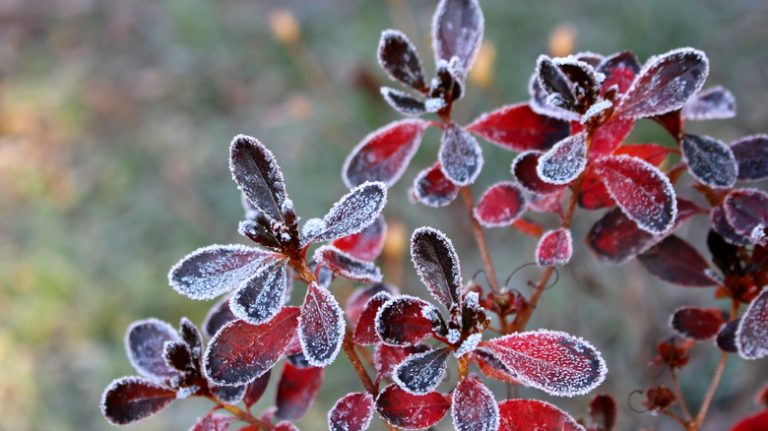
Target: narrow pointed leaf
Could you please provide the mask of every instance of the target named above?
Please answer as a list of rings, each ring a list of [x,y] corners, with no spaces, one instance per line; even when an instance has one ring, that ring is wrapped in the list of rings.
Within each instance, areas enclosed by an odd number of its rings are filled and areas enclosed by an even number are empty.
[[[701,254],[686,241],[672,234],[637,258],[643,266],[653,275],[665,281],[687,287],[708,287],[718,283],[709,274],[711,270],[707,261]]]
[[[138,377],[123,377],[112,382],[103,393],[100,405],[103,416],[111,423],[115,425],[126,425],[146,418],[160,411],[177,398],[174,391]]]
[[[343,313],[333,295],[325,288],[310,282],[301,310],[299,329],[299,337],[304,355],[311,366],[324,367],[333,362],[341,346],[345,326]]]
[[[731,188],[737,180],[738,168],[735,156],[729,147],[724,143],[711,137],[685,134],[681,145],[683,158],[687,165],[690,173],[701,183],[713,188]]]
[[[481,170],[484,162],[481,148],[475,138],[463,128],[453,123],[446,126],[441,137],[441,143],[438,156],[442,171],[449,180],[458,186],[465,186],[471,184],[475,181]]]
[[[254,325],[266,322],[273,318],[280,310],[283,303],[287,283],[286,274],[287,270],[285,265],[277,265],[264,268],[237,290],[230,300],[230,309],[236,317]]]
[[[736,331],[736,346],[740,355],[746,359],[759,359],[768,356],[768,289],[763,289],[760,295],[754,299],[742,317]]]
[[[413,263],[420,278],[432,295],[436,299],[449,310],[451,305],[458,302],[460,292],[463,284],[461,275],[459,258],[451,241],[443,232],[427,227],[422,227],[414,231],[411,240],[411,255]]]
[[[409,430],[416,430],[428,428],[438,423],[448,411],[451,405],[450,398],[442,394],[435,392],[424,395],[413,395],[401,389],[396,384],[391,384],[382,390],[376,400],[376,408],[379,414],[390,424],[398,428]]]
[[[244,135],[238,135],[233,140],[230,146],[230,169],[233,177],[238,187],[253,205],[263,213],[274,220],[282,220],[285,205],[289,202],[287,196],[282,173],[272,153],[255,138]]]
[[[537,245],[535,256],[537,265],[544,267],[558,265],[566,265],[570,260],[573,253],[573,247],[571,233],[569,229],[565,228],[560,228],[543,233]]]
[[[277,409],[276,416],[281,419],[290,420],[296,420],[304,416],[316,399],[319,390],[323,380],[323,375],[324,369],[316,367],[296,367],[286,360],[277,388]]]
[[[327,267],[336,275],[352,280],[365,283],[373,283],[380,282],[382,277],[380,270],[374,263],[358,259],[332,246],[322,246],[315,251],[314,258],[316,263]]]
[[[447,370],[448,360],[450,356],[450,350],[443,348],[412,355],[408,357],[393,370],[392,377],[393,381],[402,389],[414,395],[423,395],[428,393],[434,391],[444,378]]]
[[[547,402],[531,399],[510,399],[499,403],[500,421],[499,431],[528,431],[530,430],[585,431],[584,427],[580,425],[566,412]]]
[[[496,402],[492,392],[475,377],[467,377],[460,381],[452,395],[452,402],[451,411],[454,429],[458,431],[497,431],[499,428],[500,420],[499,407]]]
[[[422,90],[426,88],[422,64],[415,47],[405,34],[397,30],[388,29],[382,32],[378,49],[378,61],[382,68],[387,72],[391,79],[398,81],[416,90]]]
[[[374,223],[379,216],[386,202],[387,190],[386,185],[381,182],[366,182],[356,187],[338,201],[325,216],[322,221],[322,225],[313,230],[308,240],[312,242],[318,242],[329,241],[357,233]]]
[[[454,56],[458,58],[462,71],[465,76],[470,69],[482,42],[484,27],[484,17],[477,0],[441,0],[436,9],[432,23],[432,39],[433,49],[437,63],[441,60],[450,61]]]
[[[373,417],[374,410],[375,406],[373,397],[368,393],[359,392],[348,394],[338,400],[328,414],[328,426],[330,431],[363,431],[367,430]]]
[[[361,260],[372,261],[376,259],[382,251],[386,237],[387,229],[387,225],[383,217],[379,216],[373,223],[359,232],[354,234],[339,238],[333,241],[333,246],[342,251]]]
[[[154,318],[134,322],[127,328],[125,339],[125,347],[128,358],[135,369],[142,375],[155,380],[159,380],[178,375],[178,371],[167,365],[164,359],[164,347],[167,342],[181,342],[181,338],[173,327],[167,323]]]
[[[760,181],[768,178],[768,135],[764,134],[758,134],[744,137],[732,143],[731,148],[738,164],[738,179],[742,181]]]
[[[480,198],[477,204],[473,210],[474,217],[485,227],[503,227],[511,225],[522,216],[526,209],[526,200],[524,190],[518,185],[511,182],[498,182],[487,189]]]
[[[421,171],[414,180],[414,185],[412,189],[412,195],[415,200],[427,206],[436,208],[445,206],[454,201],[457,196],[459,191],[459,187],[449,180],[442,171],[441,165],[438,161],[436,164]]]
[[[503,148],[513,151],[539,150],[544,151],[550,148],[557,142],[568,136],[569,132],[569,126],[567,122],[539,114],[533,111],[527,102],[513,105],[506,105],[496,110],[482,115],[473,121],[466,129]]]
[[[555,105],[563,108],[570,109],[575,104],[576,100],[572,84],[568,79],[561,69],[550,57],[543,55],[537,59],[537,78],[540,86],[549,96],[548,101],[555,94],[562,103]]]
[[[587,159],[586,136],[583,132],[575,135],[567,137],[559,142],[553,147],[539,157],[537,165],[537,174],[544,182],[557,185],[564,185],[569,183],[576,179],[586,167]]]

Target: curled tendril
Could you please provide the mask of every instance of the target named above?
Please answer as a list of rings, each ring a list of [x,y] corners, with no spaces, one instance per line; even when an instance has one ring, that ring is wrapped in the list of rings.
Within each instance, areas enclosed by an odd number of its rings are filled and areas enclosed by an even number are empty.
[[[648,412],[649,410],[643,407],[643,409],[638,409],[633,406],[633,401],[634,397],[637,393],[642,395],[644,391],[641,389],[636,389],[631,392],[628,396],[627,401],[627,406],[634,412],[638,414],[644,414]]]
[[[479,269],[481,270],[476,271],[472,277],[471,280],[472,283],[477,285],[481,285],[478,281],[478,277],[482,274],[486,281],[485,287],[489,286],[489,282],[487,274],[485,270],[483,269]]]
[[[503,290],[509,290],[509,285],[512,279],[517,273],[526,268],[533,266],[537,266],[537,264],[533,262],[529,262],[519,266],[511,272],[505,281],[503,286]],[[560,279],[560,275],[558,269],[553,267],[555,277],[553,281],[543,289],[547,290],[553,287],[558,283]],[[535,283],[528,281],[527,285],[532,288],[536,287]]]

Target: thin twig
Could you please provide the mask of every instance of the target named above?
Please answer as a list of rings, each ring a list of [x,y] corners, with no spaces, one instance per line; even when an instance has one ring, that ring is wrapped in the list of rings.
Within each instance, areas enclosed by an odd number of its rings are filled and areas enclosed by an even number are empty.
[[[356,372],[360,380],[367,392],[374,396],[378,393],[377,389],[367,372],[358,355],[355,349],[355,345],[353,340],[351,331],[347,327],[344,337],[342,347]]]
[[[674,368],[670,368],[671,379],[673,384],[673,388],[675,392],[675,395],[679,401],[684,416],[687,422],[691,422],[693,418],[692,417],[690,410],[687,404],[681,388],[680,382],[676,372]]]
[[[473,233],[481,256],[489,284],[493,292],[500,293],[499,285],[490,252],[486,241],[482,227],[475,218],[473,212],[474,205],[471,190],[468,186],[464,186],[460,189],[467,211],[468,217],[472,226]]]

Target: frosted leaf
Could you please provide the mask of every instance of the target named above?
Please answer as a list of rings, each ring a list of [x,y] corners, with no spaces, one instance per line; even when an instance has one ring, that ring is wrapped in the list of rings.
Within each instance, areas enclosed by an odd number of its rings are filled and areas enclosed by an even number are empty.
[[[297,420],[304,416],[315,401],[323,380],[324,369],[316,367],[302,367],[296,366],[287,361],[281,374],[277,389],[276,400],[277,408],[276,417],[280,419],[291,420]]]
[[[386,185],[381,182],[366,182],[353,189],[339,200],[322,219],[323,227],[313,236],[307,238],[313,243],[332,240],[360,232],[376,221],[386,203],[387,191]]]
[[[436,63],[442,60],[451,60],[455,55],[459,59],[463,75],[469,72],[471,68],[482,41],[484,29],[484,17],[477,0],[441,0],[437,7],[432,20],[432,44]]]
[[[723,142],[707,136],[701,136],[689,134],[685,134],[681,143],[682,155],[692,176],[701,183],[713,188],[730,188],[735,184],[738,173],[738,169],[735,157],[730,148]]]
[[[459,358],[470,352],[474,351],[475,349],[482,340],[482,333],[475,333],[468,336],[454,352],[454,357]]]
[[[545,55],[540,55],[537,61],[536,74],[539,85],[547,93],[547,104],[568,109],[574,106],[576,102],[573,86],[561,69],[554,62],[551,58]],[[551,103],[555,101],[551,96],[555,96],[561,103]]]
[[[372,262],[360,260],[348,254],[343,252],[335,247],[326,245],[319,248],[315,251],[314,259],[317,264],[325,266],[337,275],[355,281],[366,283],[376,283],[381,281],[382,276],[379,268]]]
[[[596,173],[602,177],[607,189],[611,196],[626,215],[637,223],[638,227],[653,234],[660,234],[669,230],[674,223],[677,212],[675,192],[667,176],[654,166],[638,158],[629,156],[610,156],[599,159],[595,162]]]
[[[435,299],[448,309],[459,300],[459,295],[463,284],[461,275],[459,258],[451,241],[443,232],[427,227],[422,227],[415,230],[411,238],[411,255],[412,261],[421,280]]]
[[[336,300],[329,290],[314,283],[310,283],[301,308],[301,314],[299,326],[299,340],[305,357],[311,366],[324,367],[333,362],[341,346],[345,325],[343,313]]]
[[[392,370],[410,355],[423,352],[430,350],[426,345],[420,344],[413,346],[392,346],[382,343],[377,343],[374,354],[374,364],[377,375],[377,382],[391,378]]]
[[[390,384],[381,391],[376,400],[376,408],[379,414],[390,424],[398,428],[406,430],[416,430],[425,429],[435,425],[443,418],[450,408],[451,401],[448,396],[435,392],[424,395],[414,395],[405,391],[394,384]]]
[[[351,188],[367,181],[382,181],[391,187],[402,175],[416,151],[421,143],[424,130],[429,126],[428,122],[418,119],[408,119],[391,123],[369,134],[354,148],[345,161],[342,172],[342,178],[347,187]]]
[[[690,48],[679,48],[649,59],[637,75],[633,83],[622,99],[617,109],[620,113],[638,118],[644,118],[656,116],[677,110],[683,107],[690,97],[701,89],[709,71],[709,65],[708,60],[704,52]]]
[[[263,268],[234,293],[230,301],[230,309],[236,317],[252,324],[260,324],[268,321],[278,313],[283,304],[287,281],[286,264],[280,264]]]
[[[593,67],[596,67],[604,60],[605,56],[601,54],[589,51],[581,51],[572,55],[578,60],[586,63]]]
[[[361,260],[372,261],[376,259],[383,249],[387,231],[387,225],[383,217],[379,216],[372,224],[355,234],[339,238],[333,241],[333,246],[340,250]]]
[[[181,341],[166,341],[163,348],[162,355],[164,361],[168,368],[184,373],[194,368],[191,352],[187,344]],[[171,377],[175,378],[176,376]]]
[[[380,292],[385,292],[391,296],[395,296],[399,293],[397,287],[382,283],[378,283],[371,286],[359,287],[352,292],[349,296],[345,304],[345,313],[350,323],[354,325],[360,318],[369,300]]]
[[[182,317],[180,320],[179,329],[179,333],[183,341],[188,348],[193,360],[198,365],[203,353],[203,342],[202,335],[197,327],[186,317]]]
[[[294,424],[288,421],[281,421],[276,424],[274,428],[274,431],[300,431],[298,427]]]
[[[450,355],[450,350],[446,348],[442,348],[412,355],[408,357],[393,370],[392,379],[399,387],[408,392],[415,395],[423,395],[433,391],[441,383],[445,376],[447,369],[448,359]]]
[[[282,173],[272,153],[255,138],[244,135],[237,135],[233,140],[230,146],[230,169],[232,176],[238,187],[246,196],[251,203],[268,217],[279,221],[283,219],[282,207],[287,197]]]
[[[603,99],[591,105],[579,120],[581,124],[585,124],[596,118],[598,118],[614,105],[611,101]]]
[[[586,167],[587,159],[586,136],[583,132],[569,137],[562,140],[549,150],[540,156],[538,160],[536,170],[539,178],[550,184],[559,185],[564,185],[569,183],[576,179]]]
[[[260,400],[267,388],[271,374],[271,371],[266,371],[263,375],[259,377],[249,384],[248,383],[247,388],[243,398],[243,402],[245,406],[249,408]]]
[[[483,165],[483,158],[482,151],[478,143],[474,137],[464,129],[454,123],[452,123],[446,126],[441,137],[441,143],[438,156],[442,171],[448,179],[458,186],[465,186],[471,184],[475,181],[481,170]]]
[[[725,119],[735,117],[736,113],[736,103],[735,98],[730,91],[720,86],[715,86],[699,92],[688,101],[682,109],[681,116],[687,120],[702,120]]]
[[[539,389],[553,396],[571,397],[588,393],[603,382],[607,373],[605,362],[599,352],[587,341],[563,332],[544,330],[510,334],[481,344],[492,352],[522,384]]]
[[[374,409],[374,400],[370,393],[357,392],[348,394],[338,400],[331,409],[328,414],[328,426],[330,431],[363,431],[367,430],[373,417]]]
[[[387,73],[391,79],[398,81],[416,90],[424,91],[426,87],[422,65],[415,47],[405,34],[397,30],[388,29],[382,32],[378,48],[378,60],[380,65]]]
[[[270,227],[253,220],[243,220],[238,225],[238,233],[250,239],[256,243],[273,249],[280,248],[280,243],[272,232]],[[260,213],[259,217],[264,217]]]
[[[457,386],[452,395],[452,406],[451,411],[453,426],[456,431],[497,431],[499,428],[499,408],[495,400],[492,392],[475,377],[467,377],[460,381]]]
[[[759,359],[768,356],[768,289],[763,289],[763,291],[754,299],[745,312],[742,317],[736,331],[736,346],[741,357],[748,359]]]
[[[673,235],[668,237],[638,257],[641,264],[652,274],[665,281],[687,287],[707,287],[717,284],[717,280],[712,278],[708,272],[710,268],[706,259],[699,254],[697,250],[684,240]]]
[[[211,387],[211,390],[216,397],[217,398],[225,403],[230,404],[236,404],[240,402],[243,398],[246,391],[247,385],[240,385],[238,386],[215,386]]]
[[[542,180],[537,172],[538,162],[543,153],[533,150],[524,152],[519,153],[512,162],[511,171],[513,176],[523,188],[530,192],[544,195],[551,194],[555,194],[563,191],[566,187],[563,185],[557,185],[551,184]]]
[[[525,197],[528,210],[541,213],[559,213],[562,209],[562,201],[565,189],[559,193],[547,194],[541,194],[532,192],[525,190]]]
[[[569,135],[569,123],[539,114],[533,111],[528,103],[521,103],[512,105],[507,105],[488,113],[483,114],[466,127],[467,131],[474,133],[503,148],[514,151],[537,150],[546,150],[559,141]]]
[[[590,104],[594,102],[600,90],[600,84],[607,78],[604,74],[596,72],[591,65],[576,58],[575,56],[569,55],[570,56],[553,58],[552,60],[556,66],[560,69],[572,85],[573,91],[581,111],[585,104]]]
[[[209,310],[203,322],[202,327],[203,331],[207,337],[211,338],[226,324],[233,320],[236,320],[236,316],[232,312],[229,306],[230,297],[225,297],[212,306]]]
[[[426,316],[435,311],[435,307],[425,301],[418,298],[406,295],[402,295],[388,301],[378,310],[375,320],[375,328],[378,335],[384,343],[395,346],[416,345],[433,332],[434,322]]]
[[[566,265],[571,259],[573,252],[572,238],[570,230],[565,227],[545,232],[541,237],[537,245],[535,254],[537,265],[544,267],[558,265]]]
[[[385,101],[396,111],[403,115],[410,116],[418,116],[426,112],[427,109],[424,102],[404,92],[387,87],[381,87],[380,92]]]
[[[573,121],[577,121],[581,118],[578,113],[565,109],[561,107],[548,104],[547,101],[549,94],[542,87],[538,79],[538,73],[534,72],[529,81],[528,87],[531,98],[529,102],[530,108],[536,113],[551,118],[568,122]]]
[[[520,383],[512,374],[508,368],[495,356],[487,349],[478,346],[470,355],[471,360],[475,361],[482,372],[484,374],[488,377],[496,379],[500,381],[517,385]]]
[[[445,100],[439,97],[434,97],[432,98],[427,98],[424,102],[424,107],[427,112],[433,113],[438,111],[442,109],[447,106]]]
[[[322,219],[318,218],[309,218],[303,225],[301,234],[303,243],[308,241],[308,240],[318,236],[322,232],[325,227]]]
[[[586,431],[584,427],[576,422],[568,413],[547,402],[533,399],[509,399],[499,403],[500,422],[499,431],[527,431],[531,430],[564,431]]]
[[[526,203],[525,194],[518,184],[510,182],[498,182],[487,189],[480,198],[473,211],[474,217],[485,227],[504,227],[512,224],[523,215],[526,209]]]
[[[282,356],[294,335],[298,326],[299,314],[299,307],[283,307],[275,317],[268,322],[257,325],[252,325],[240,320],[233,321],[224,326],[210,341],[204,357],[203,369],[207,379],[216,384],[229,386],[246,384],[253,381],[269,371]]]
[[[438,208],[449,205],[458,196],[459,188],[448,179],[442,171],[440,163],[439,162],[431,167],[423,170],[416,176],[412,190],[413,197],[419,202],[430,207]]]
[[[150,318],[133,322],[127,329],[124,342],[128,358],[132,365],[141,375],[158,381],[178,375],[177,371],[167,365],[163,357],[165,342],[182,342],[174,327],[165,322],[154,318]]]
[[[610,87],[615,86],[619,94],[624,94],[630,87],[641,67],[639,61],[633,52],[626,51],[617,53],[605,58],[596,68],[596,71],[605,75],[606,77],[602,84],[601,95],[604,95]]]
[[[738,164],[738,179],[742,181],[760,181],[768,179],[768,135],[764,134],[758,134],[744,137],[732,143],[731,148]]]
[[[123,377],[113,381],[104,391],[100,403],[100,411],[107,421],[114,425],[125,425],[142,420],[158,412],[169,405],[176,397],[176,393],[172,390],[138,377]]]
[[[391,295],[384,291],[377,293],[367,301],[363,310],[356,322],[353,337],[353,341],[358,344],[364,345],[377,344],[380,340],[376,332],[375,323],[377,314],[379,310],[385,303],[391,299]]]
[[[736,345],[736,332],[741,319],[738,319],[727,322],[716,336],[715,343],[719,349],[725,352],[732,353],[738,353],[738,349]]]
[[[197,250],[186,256],[170,269],[168,276],[169,283],[174,290],[192,299],[205,300],[212,299],[221,294],[234,289],[241,285],[263,267],[283,257],[282,256],[256,248],[239,245],[212,245]]]
[[[670,326],[681,335],[698,340],[703,340],[715,337],[726,322],[723,312],[718,308],[683,307],[676,310],[672,315],[670,322]]]
[[[749,238],[752,243],[758,243],[764,235],[763,231],[768,224],[768,193],[757,189],[736,189],[728,194],[722,204],[727,222],[733,229],[736,233]]]
[[[229,430],[230,425],[236,421],[236,417],[228,415],[210,413],[207,415],[198,419],[189,431],[225,431]]]
[[[447,341],[451,344],[455,344],[459,341],[461,337],[461,333],[458,329],[454,328],[450,328],[446,337]]]
[[[255,220],[261,215],[263,215],[262,211],[257,208],[256,206],[251,203],[245,193],[241,192],[240,196],[241,198],[241,205],[243,209],[244,213],[244,218],[247,220]]]

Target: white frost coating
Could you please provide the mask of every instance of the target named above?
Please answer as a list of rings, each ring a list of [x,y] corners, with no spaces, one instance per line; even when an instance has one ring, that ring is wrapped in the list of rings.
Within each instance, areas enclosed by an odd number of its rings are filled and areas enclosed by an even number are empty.
[[[414,204],[420,203],[433,208],[439,208],[449,205],[457,196],[459,192],[459,188],[449,181],[440,170],[439,172],[440,178],[434,182],[430,182],[429,177],[430,173],[434,170],[439,170],[437,166],[432,166],[420,171],[414,179],[414,183],[409,196]],[[433,190],[441,193],[428,193]]]
[[[427,112],[433,113],[438,111],[443,108],[447,105],[445,101],[441,98],[435,97],[437,98],[429,98],[425,100],[424,105]]]
[[[302,228],[301,234],[302,238],[302,243],[306,243],[311,239],[319,235],[325,227],[322,219],[318,218],[309,218],[304,224]]]
[[[424,395],[435,390],[438,385],[444,380],[446,374],[449,354],[448,350],[444,348],[442,349],[436,349],[410,355],[393,369],[391,375],[393,382],[397,384],[403,390],[414,395]]]
[[[442,171],[447,178],[457,186],[466,186],[471,184],[476,180],[482,169],[484,161],[481,147],[475,138],[462,127],[452,123],[444,129],[441,139],[441,143],[438,156]]]
[[[547,183],[557,185],[564,185],[569,183],[576,179],[585,169],[587,162],[586,133],[581,133],[566,137],[554,145],[554,146],[539,157],[536,168],[536,171],[541,180]]]
[[[230,153],[229,166],[232,177],[238,188],[247,198],[255,208],[274,220],[282,220],[281,208],[287,196],[283,174],[272,152],[256,139],[250,136],[239,134],[232,139],[230,146]],[[255,148],[257,152],[262,158],[266,166],[252,166],[240,164],[238,155],[248,152],[248,148],[242,148],[246,145]],[[254,161],[255,165],[260,161]]]
[[[316,250],[313,257],[314,261],[319,265],[325,266],[335,274],[351,280],[370,284],[381,282],[382,276],[379,267],[372,262],[358,259],[351,255],[331,245],[324,245]]]
[[[697,121],[719,119],[726,119],[735,117],[736,113],[736,103],[734,95],[728,90],[720,86],[715,86],[699,92],[686,103],[681,112],[682,117],[687,120]]]
[[[491,391],[475,377],[469,377],[460,381],[452,395],[451,417],[454,431],[498,431],[500,424],[500,414],[499,407]]]
[[[459,294],[463,285],[460,260],[452,241],[442,232],[431,227],[423,226],[415,230],[411,236],[410,247],[411,260],[422,282],[434,298],[448,309],[459,299]],[[450,264],[447,268],[443,266],[444,262]],[[449,261],[445,262],[446,256]]]
[[[127,376],[115,379],[114,379],[104,390],[100,399],[99,408],[103,416],[110,424],[119,426],[123,425],[132,424],[151,416],[164,408],[173,400],[169,398],[165,404],[156,410],[149,412],[144,412],[144,415],[128,422],[116,422],[108,415],[106,398],[109,393],[114,391],[117,387],[129,384],[139,384],[152,387],[157,389],[171,391],[170,389],[137,376]]]
[[[473,64],[481,44],[484,32],[484,17],[477,0],[441,0],[436,9],[432,19],[432,45],[436,64],[443,60],[448,60],[454,56],[460,57],[464,76],[466,76]],[[461,24],[471,19],[470,27],[463,26],[457,29],[453,26]],[[465,5],[469,13],[469,16],[455,9],[464,7]],[[457,13],[460,13],[459,22],[455,22],[450,19],[456,17]],[[446,41],[444,35],[453,40]]]
[[[387,198],[387,188],[385,183],[377,181],[368,181],[354,188],[337,202],[333,206],[322,220],[323,226],[319,233],[308,239],[313,243],[332,240],[359,232],[376,221],[385,205]]]
[[[479,293],[475,291],[470,291],[463,295],[462,305],[464,309],[478,310],[482,308],[479,302]]]
[[[377,59],[380,66],[387,74],[391,80],[401,82],[412,87],[416,87],[416,84],[424,81],[422,63],[414,45],[405,34],[398,30],[394,29],[387,29],[382,32],[377,50]],[[403,59],[402,63],[406,67],[399,67],[394,64],[387,64],[384,60],[383,53],[388,40],[398,40],[408,47],[407,51]],[[415,70],[407,66],[414,61],[417,66]],[[401,74],[400,78],[393,72],[395,72]]]
[[[228,245],[213,245],[197,249],[183,258],[170,269],[168,276],[170,286],[179,293],[192,299],[199,300],[208,300],[234,289],[240,286],[263,266],[281,258],[279,255],[256,248],[235,244]]]
[[[176,399],[185,399],[190,397],[196,392],[199,390],[199,386],[190,386],[186,387],[182,387],[177,390],[176,395]]]
[[[686,134],[681,143],[682,155],[690,173],[698,182],[713,188],[731,188],[736,182],[738,175],[738,165],[734,154],[730,147],[721,141],[708,136]]]
[[[374,321],[375,331],[384,344],[396,347],[403,347],[404,344],[399,344],[382,336],[384,332],[383,313],[389,308],[396,306],[399,302],[412,301],[420,303],[422,308],[422,315],[429,320],[434,321],[431,313],[437,313],[437,309],[431,304],[418,297],[407,295],[400,295],[389,300],[383,304],[377,311]]]
[[[585,90],[597,93],[599,92],[601,83],[605,80],[606,76],[602,73],[596,72],[593,66],[586,62],[578,59],[575,55],[569,55],[565,57],[556,57],[552,59],[553,63],[558,66],[573,66],[583,70],[589,75],[594,84],[593,88]]]
[[[328,289],[314,283],[308,287],[304,303],[301,308],[298,330],[300,344],[305,358],[310,365],[318,367],[326,367],[334,361],[342,345],[345,328],[344,314],[335,298]],[[313,290],[319,294],[316,298],[311,294]]]
[[[573,254],[572,237],[570,230],[566,228],[551,230],[544,233],[539,240],[535,252],[536,262],[538,266],[544,267],[556,265],[566,265],[570,260]],[[544,251],[544,247],[554,247],[555,249],[551,255],[545,256]]]
[[[508,369],[511,375],[522,384],[541,390],[550,395],[561,397],[572,397],[589,393],[604,381],[608,371],[605,361],[599,351],[590,343],[582,338],[559,331],[541,329],[537,330],[511,334],[491,340],[485,345],[493,352],[497,352],[501,354],[494,354]],[[540,335],[561,340],[565,338],[572,342],[574,347],[580,353],[590,352],[596,358],[597,374],[593,381],[580,381],[572,376],[567,377],[556,375],[556,377],[569,379],[570,387],[558,388],[547,386],[533,380],[524,372],[519,371],[530,365],[538,371],[553,371],[558,374],[567,369],[562,362],[563,358],[551,358],[554,362],[547,362],[495,344],[508,339],[534,337]],[[506,361],[504,354],[512,354],[518,361]],[[579,384],[581,387],[572,385]]]
[[[565,121],[578,121],[580,117],[578,113],[574,112],[555,106],[550,105],[546,103],[547,94],[541,87],[538,81],[538,74],[536,70],[529,80],[528,88],[530,97],[529,105],[532,111],[540,115]]]
[[[265,266],[239,288],[230,299],[230,309],[236,317],[249,323],[255,325],[268,322],[279,312],[282,307],[285,295],[286,285],[286,264]]]
[[[461,333],[458,329],[454,328],[450,328],[446,337],[447,341],[452,344],[454,344],[459,341],[461,337]]]
[[[333,407],[329,411],[327,415],[327,421],[329,430],[334,431],[363,431],[368,429],[372,420],[375,406],[374,405],[374,400],[371,394],[367,392],[359,392],[357,393],[350,393],[337,400]],[[345,424],[339,424],[338,427],[334,425],[333,415],[337,412],[342,412],[341,408],[349,408],[343,404],[349,399],[358,396],[363,396],[365,403],[365,410],[363,420],[359,425],[359,428],[346,429]],[[359,412],[355,410],[352,414],[354,415]],[[351,407],[358,407],[356,405]]]
[[[604,112],[613,106],[613,103],[609,100],[603,99],[590,106],[586,112],[582,115],[579,121],[583,125],[602,114]]]
[[[148,318],[132,322],[128,327],[124,336],[124,346],[129,362],[138,373],[156,382],[160,382],[166,378],[178,375],[177,371],[167,366],[163,355],[165,343],[169,341],[178,342],[183,341],[173,326],[166,322],[156,318]]]
[[[768,356],[768,288],[764,288],[762,292],[751,303],[743,315],[737,327],[735,339],[738,352],[742,358],[750,360],[759,359]]]
[[[418,116],[426,112],[427,112],[425,103],[413,97],[409,94],[389,87],[380,87],[380,93],[386,102],[396,111],[405,116]]]
[[[471,352],[475,350],[478,345],[482,340],[482,333],[475,333],[468,336],[454,353],[455,358],[460,358],[466,354]]]

